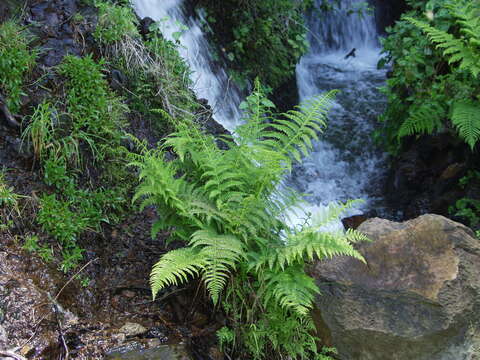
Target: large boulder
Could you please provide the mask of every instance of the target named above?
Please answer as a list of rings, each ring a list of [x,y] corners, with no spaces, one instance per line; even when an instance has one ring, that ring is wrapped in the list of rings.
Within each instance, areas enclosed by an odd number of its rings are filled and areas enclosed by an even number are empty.
[[[359,249],[366,259],[367,265],[350,257],[341,257],[317,263],[312,270],[322,294],[317,299],[316,321],[319,332],[325,341],[337,347],[342,360],[445,360],[480,359],[480,242],[469,228],[438,215],[424,215],[415,219],[401,223],[375,218],[365,222],[357,229],[369,236],[372,242],[361,244]]]

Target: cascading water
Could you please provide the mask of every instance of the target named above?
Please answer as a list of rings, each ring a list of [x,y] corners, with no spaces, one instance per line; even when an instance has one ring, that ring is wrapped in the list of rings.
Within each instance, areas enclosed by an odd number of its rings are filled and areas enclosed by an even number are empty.
[[[371,134],[378,115],[384,110],[385,98],[376,90],[385,81],[385,71],[377,70],[376,66],[380,53],[380,48],[374,18],[363,12],[352,12],[363,2],[358,0],[342,0],[339,6],[327,13],[313,12],[307,17],[309,36],[310,50],[300,61],[296,69],[300,100],[304,100],[319,93],[334,89],[341,90],[329,115],[328,127],[321,140],[314,145],[314,151],[301,165],[297,165],[288,181],[302,192],[308,194],[307,199],[311,204],[324,205],[334,201],[361,198],[366,199],[366,206],[381,209],[381,193],[385,157],[377,150],[372,142]],[[355,48],[355,57],[345,57]],[[317,9],[321,7],[322,0],[316,0]]]
[[[383,155],[375,151],[371,139],[371,132],[377,116],[382,111],[384,100],[377,90],[385,78],[385,73],[375,69],[380,52],[373,18],[366,14],[349,13],[363,1],[359,0],[342,0],[341,5],[332,12],[313,11],[306,19],[309,30],[310,51],[300,61],[297,67],[297,81],[301,100],[332,89],[342,90],[329,116],[329,128],[322,137],[322,141],[315,144],[314,152],[302,165],[296,166],[287,183],[308,194],[307,199],[312,205],[309,210],[323,208],[327,203],[363,197],[369,206],[379,207],[378,197],[375,190],[379,190],[382,177]],[[172,39],[174,33],[180,30],[183,23],[188,28],[180,38],[181,45],[180,52],[190,65],[197,96],[208,99],[214,109],[216,120],[230,130],[234,130],[241,117],[238,106],[242,99],[240,92],[230,83],[226,71],[213,61],[206,36],[202,32],[197,19],[186,16],[182,8],[182,0],[134,0],[134,5],[139,16],[148,16],[159,22],[165,37]],[[356,57],[344,58],[352,48],[356,48]],[[323,0],[316,0],[318,10]]]
[[[137,13],[140,17],[149,17],[157,21],[164,36],[170,40],[174,40],[174,33],[181,32],[179,53],[188,63],[192,72],[192,79],[197,97],[207,99],[214,111],[215,120],[232,132],[239,123],[241,116],[239,109],[239,104],[243,100],[240,92],[229,79],[224,67],[217,65],[209,51],[210,47],[197,19],[185,15],[182,5],[183,0],[133,0],[133,4]]]

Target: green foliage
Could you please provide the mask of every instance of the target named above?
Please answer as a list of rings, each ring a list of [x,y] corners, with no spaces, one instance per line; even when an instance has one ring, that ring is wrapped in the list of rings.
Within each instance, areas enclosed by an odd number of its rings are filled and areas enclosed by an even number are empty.
[[[113,190],[98,189],[93,191],[78,189],[74,178],[67,172],[65,164],[59,163],[49,158],[45,163],[45,184],[56,187],[56,193],[49,195],[43,195],[40,199],[40,208],[37,219],[43,230],[57,240],[61,246],[63,259],[61,269],[66,272],[75,267],[82,258],[82,250],[77,244],[78,236],[86,231],[100,231],[101,222],[109,223],[116,220],[115,211],[124,200]]]
[[[22,196],[15,193],[13,187],[9,187],[5,179],[4,171],[1,169],[0,174],[0,232],[7,231],[14,225],[13,218],[15,214],[19,216],[20,214],[19,201]]]
[[[26,74],[32,69],[35,63],[36,52],[29,49],[30,37],[25,29],[12,21],[7,21],[0,25],[0,91],[5,95],[8,108],[12,113],[16,113],[20,110],[21,98],[23,94],[22,89]]]
[[[403,16],[389,32],[389,36],[384,42],[384,47],[387,57],[382,64],[389,60],[394,60],[393,75],[387,81],[387,86],[384,90],[388,97],[388,108],[381,118],[385,125],[383,138],[390,151],[394,152],[398,151],[401,138],[413,135],[429,134],[440,131],[448,131],[454,133],[462,139],[473,149],[480,136],[480,87],[477,79],[480,69],[478,62],[480,55],[480,7],[478,2],[441,0],[428,2],[409,1],[412,10]],[[430,23],[425,23],[424,14],[428,15]]]
[[[177,130],[167,138],[159,150],[145,151],[142,160],[135,163],[140,169],[141,184],[133,200],[142,199],[141,208],[155,204],[161,217],[151,229],[154,237],[160,229],[168,229],[174,238],[187,242],[188,246],[165,253],[152,269],[151,284],[154,297],[162,288],[183,283],[194,277],[201,277],[214,303],[218,304],[227,288],[227,301],[222,302],[229,316],[236,314],[242,318],[234,322],[236,344],[244,344],[255,359],[264,357],[270,351],[306,359],[308,354],[316,354],[315,337],[308,332],[313,329],[308,313],[318,290],[314,282],[304,271],[305,262],[318,258],[322,259],[340,255],[348,255],[364,260],[351,244],[366,238],[354,230],[347,233],[319,231],[349,206],[332,206],[324,216],[314,217],[301,228],[290,228],[283,218],[287,210],[298,203],[300,196],[291,189],[279,189],[283,177],[291,169],[293,161],[297,161],[312,148],[312,142],[325,125],[325,116],[333,97],[333,92],[316,98],[278,119],[270,115],[272,104],[264,98],[257,83],[256,90],[248,99],[244,106],[248,122],[238,128],[238,137],[224,136],[223,141],[229,145],[227,150],[218,149],[214,138],[201,133],[193,123],[186,121],[176,122]],[[164,152],[172,148],[178,156],[174,161],[164,162]],[[232,337],[225,331],[220,333],[224,343]]]
[[[213,34],[217,44],[222,44],[225,57],[230,61],[230,66],[244,77],[251,79],[259,76],[263,83],[275,88],[293,74],[298,60],[307,50],[306,31],[303,18],[303,11],[312,4],[310,0],[247,0],[232,0],[224,1],[220,7],[215,0],[201,0],[200,4],[207,12],[206,20],[208,24],[208,29],[214,28]]]
[[[81,58],[67,55],[59,68],[59,72],[67,78],[67,91],[66,98],[67,112],[72,121],[69,135],[65,137],[62,146],[66,149],[78,149],[80,143],[87,145],[90,149],[94,159],[103,160],[113,146],[118,146],[121,139],[121,134],[120,130],[123,125],[123,113],[128,110],[117,97],[113,96],[108,89],[108,84],[104,78],[102,71],[103,62],[97,63],[89,56]]]
[[[15,193],[13,187],[8,186],[6,182],[4,173],[0,170],[0,209],[3,208],[15,211],[18,215],[20,213],[19,208],[19,201],[22,196]]]
[[[127,37],[138,37],[139,35],[137,28],[137,19],[133,11],[130,7],[110,4],[102,1],[97,1],[95,5],[98,9],[98,23],[94,33],[93,34],[96,40],[105,45],[109,45],[122,40]]]
[[[53,118],[56,111],[50,103],[44,102],[37,107],[32,115],[31,115],[29,124],[25,129],[22,135],[22,139],[24,142],[27,138],[30,141],[33,148],[34,154],[37,159],[41,159],[45,154],[49,148],[53,146],[54,142],[54,131]]]
[[[23,246],[21,247],[25,250],[32,253],[37,253],[43,261],[47,262],[51,262],[53,259],[53,251],[50,247],[46,246],[41,246],[39,243],[39,239],[37,235],[29,235],[25,237],[25,241]]]
[[[460,28],[460,37],[456,37],[445,31],[413,18],[406,17],[406,19],[418,27],[425,32],[431,41],[437,44],[437,48],[443,49],[443,55],[447,57],[450,64],[459,62],[459,69],[470,71],[475,79],[480,72],[480,66],[478,60],[480,56],[480,9],[475,2],[460,0],[462,1],[447,2],[445,7],[454,18],[456,23]]]
[[[120,98],[113,96],[103,75],[103,62],[97,63],[89,56],[82,58],[67,56],[57,69],[64,79],[64,98],[58,98],[54,105],[50,102],[44,102],[35,109],[23,134],[23,140],[32,145],[35,156],[39,160],[44,172],[44,182],[52,188],[52,192],[40,196],[40,208],[36,219],[43,231],[55,239],[60,246],[62,257],[61,268],[65,273],[75,267],[82,258],[83,251],[78,244],[79,237],[86,231],[100,231],[101,223],[117,221],[126,201],[124,195],[129,186],[128,182],[114,183],[124,177],[125,169],[118,177],[117,168],[126,162],[125,156],[126,151],[120,144],[124,135],[122,131],[124,113],[128,110],[122,103]],[[105,172],[95,184],[95,190],[91,190],[89,184],[79,180],[78,175],[85,169],[96,163],[98,173]]]
[[[464,197],[457,200],[454,206],[451,206],[449,209],[450,214],[461,217],[466,220],[469,226],[473,228],[478,228],[480,224],[480,200],[475,199],[470,197]],[[469,171],[466,176],[462,177],[459,182],[459,185],[464,188],[468,186],[480,186],[480,172],[476,171]]]

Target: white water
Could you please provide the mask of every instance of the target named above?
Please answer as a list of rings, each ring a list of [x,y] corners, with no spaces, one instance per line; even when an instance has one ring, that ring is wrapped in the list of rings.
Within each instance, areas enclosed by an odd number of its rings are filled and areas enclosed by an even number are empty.
[[[209,51],[209,46],[206,36],[202,31],[197,19],[185,15],[182,6],[183,0],[132,0],[135,9],[140,18],[150,17],[159,23],[162,34],[169,40],[173,40],[176,32],[181,31],[183,35],[179,38],[181,45],[179,49],[180,54],[188,63],[192,72],[192,80],[194,84],[194,90],[198,97],[207,99],[214,112],[215,120],[232,132],[240,122],[241,114],[238,106],[243,99],[239,91],[229,79],[224,67],[217,65]]]
[[[331,202],[360,198],[366,200],[362,208],[382,207],[380,196],[385,165],[384,155],[373,147],[371,136],[377,117],[383,110],[385,100],[376,88],[382,86],[385,78],[385,72],[375,69],[380,53],[377,31],[373,16],[366,14],[348,14],[349,10],[360,4],[360,0],[342,0],[340,8],[326,14],[312,13],[307,18],[307,25],[310,30],[309,37],[310,51],[300,60],[296,70],[300,99],[302,101],[314,95],[337,88],[340,92],[330,113],[327,129],[322,137],[322,141],[315,144],[315,150],[303,164],[296,166],[289,180],[300,191],[312,195],[306,196],[309,202],[317,206],[323,206]],[[355,47],[357,57],[344,58]],[[316,0],[318,7],[322,0]],[[360,208],[351,213],[360,212]]]
[[[375,70],[380,51],[374,21],[371,16],[348,15],[347,11],[361,0],[342,0],[341,8],[325,15],[319,12],[312,12],[308,17],[310,51],[300,61],[297,67],[297,80],[301,100],[328,90],[337,89],[342,90],[329,116],[329,126],[321,141],[315,144],[315,151],[302,165],[296,166],[287,183],[308,194],[307,199],[311,204],[307,211],[323,210],[328,203],[357,198],[364,198],[368,206],[379,206],[375,192],[379,188],[383,173],[383,156],[373,150],[370,136],[376,116],[382,111],[384,100],[375,88],[382,85],[385,77],[384,72]],[[199,98],[206,98],[214,109],[215,119],[232,132],[239,123],[241,116],[238,106],[242,100],[240,93],[231,83],[224,68],[215,63],[209,51],[208,42],[196,18],[186,17],[182,7],[183,0],[132,0],[139,17],[149,16],[160,23],[160,28],[166,38],[173,39],[173,34],[181,29],[180,23],[188,28],[180,38],[181,46],[180,53],[189,64],[193,72],[194,90]],[[357,50],[355,57],[345,61],[344,57],[354,46]]]

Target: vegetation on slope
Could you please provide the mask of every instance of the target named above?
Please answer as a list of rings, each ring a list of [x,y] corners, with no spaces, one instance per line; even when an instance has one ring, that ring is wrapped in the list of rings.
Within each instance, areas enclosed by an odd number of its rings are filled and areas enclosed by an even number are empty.
[[[222,44],[223,55],[229,60],[229,66],[236,71],[236,80],[259,78],[264,85],[275,88],[280,85],[294,73],[297,60],[307,51],[306,30],[302,13],[313,4],[311,0],[251,0],[247,1],[239,0],[232,0],[224,1],[220,7],[217,1],[211,0],[198,0],[199,5],[206,11],[205,18],[208,25],[207,29],[213,29],[212,34],[216,44]]]
[[[387,57],[383,62],[393,60],[393,74],[387,81],[386,93],[388,97],[388,108],[380,120],[384,123],[385,145],[393,152],[398,151],[403,137],[442,132],[454,133],[474,150],[476,144],[480,137],[480,89],[478,79],[479,72],[478,61],[480,57],[480,7],[478,2],[445,0],[429,2],[411,0],[407,2],[412,10],[403,15],[401,19],[394,27],[387,30],[389,34],[383,43]]]

